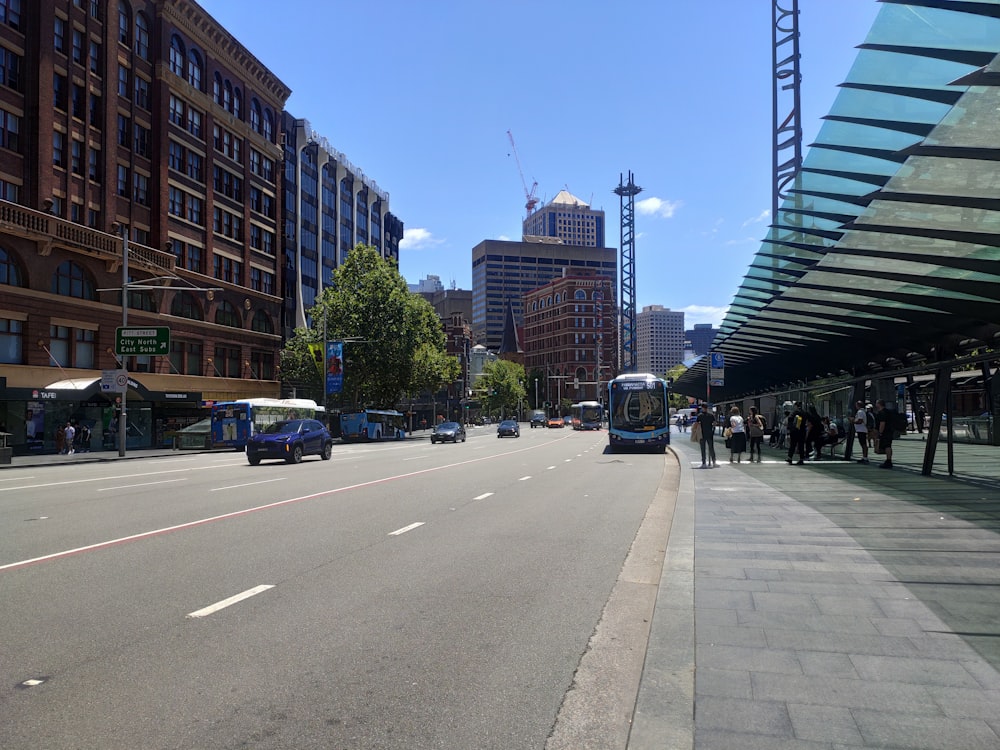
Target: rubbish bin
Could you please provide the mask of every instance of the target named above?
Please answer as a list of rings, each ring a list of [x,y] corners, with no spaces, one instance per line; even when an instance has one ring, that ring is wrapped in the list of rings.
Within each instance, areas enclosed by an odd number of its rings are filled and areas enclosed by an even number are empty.
[[[12,433],[0,432],[0,465],[7,465],[12,463],[12,447],[9,446],[9,439],[12,435]]]

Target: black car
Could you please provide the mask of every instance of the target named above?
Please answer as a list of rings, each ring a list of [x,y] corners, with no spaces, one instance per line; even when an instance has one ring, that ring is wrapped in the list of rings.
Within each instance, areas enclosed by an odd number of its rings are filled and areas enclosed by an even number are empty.
[[[505,436],[518,437],[520,436],[518,423],[514,420],[504,420],[500,422],[497,431],[497,437],[501,438]]]
[[[542,427],[546,427],[547,419],[545,412],[541,410],[536,410],[532,412],[530,419],[530,426],[533,430],[536,426]]]
[[[263,458],[282,459],[289,463],[300,463],[304,455],[319,455],[322,460],[330,460],[332,453],[333,440],[329,431],[320,421],[312,419],[294,419],[275,422],[255,433],[248,441],[246,451],[248,460],[251,465],[258,465]]]
[[[466,441],[466,432],[464,427],[460,423],[454,422],[442,422],[433,429],[431,436],[431,443],[444,442],[449,441],[454,443]]]

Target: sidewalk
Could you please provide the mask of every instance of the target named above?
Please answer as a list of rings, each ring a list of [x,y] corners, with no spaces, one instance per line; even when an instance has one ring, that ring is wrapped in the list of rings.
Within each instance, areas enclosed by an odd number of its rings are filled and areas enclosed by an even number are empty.
[[[630,750],[691,747],[708,749],[827,750],[856,747],[970,750],[1000,747],[1000,449],[987,446],[955,446],[956,477],[920,475],[924,443],[914,434],[895,443],[894,470],[877,467],[834,459],[789,466],[782,451],[765,448],[763,464],[733,464],[717,436],[719,468],[701,469],[699,447],[684,433],[674,433],[673,451],[681,462],[681,483],[629,745]],[[940,445],[934,472],[946,471],[946,446]]]

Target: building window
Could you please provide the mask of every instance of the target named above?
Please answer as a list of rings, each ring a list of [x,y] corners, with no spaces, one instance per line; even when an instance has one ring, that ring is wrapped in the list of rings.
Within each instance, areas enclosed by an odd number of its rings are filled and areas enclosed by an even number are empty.
[[[0,284],[15,286],[23,286],[22,275],[19,267],[16,263],[12,255],[4,248],[0,247]]]
[[[74,139],[71,143],[71,170],[73,174],[83,175],[83,142]]]
[[[214,351],[215,355],[213,366],[214,374],[220,377],[226,377],[237,378],[241,376],[240,348],[216,347]]]
[[[193,223],[201,225],[203,222],[203,199],[190,195],[186,195],[186,210],[187,220]]]
[[[21,364],[23,357],[23,321],[0,317],[0,363],[7,364]]]
[[[71,88],[72,106],[72,117],[83,120],[85,115],[86,107],[86,93],[84,87],[80,85],[73,84]]]
[[[151,135],[150,130],[136,123],[134,129],[134,152],[138,155],[149,158],[151,151]]]
[[[215,317],[215,322],[218,324],[236,328],[242,328],[242,323],[236,310],[228,301],[221,301],[218,306]]]
[[[253,350],[251,354],[251,375],[259,379],[274,380],[274,356],[272,352]]]
[[[184,192],[175,187],[170,187],[168,194],[168,213],[175,216],[183,217],[184,213]]]
[[[192,107],[188,107],[187,116],[187,131],[200,140],[202,140],[202,113]]]
[[[139,107],[147,111],[151,110],[150,97],[150,82],[136,75],[135,80],[135,104]]]
[[[171,315],[200,321],[205,320],[200,307],[193,295],[187,292],[179,292],[175,296],[171,304]]]
[[[19,153],[20,153],[20,140],[21,118],[0,108],[0,147]]]
[[[150,206],[149,191],[149,177],[139,173],[134,174],[134,200],[138,205]]]
[[[256,99],[252,99],[250,105],[250,127],[255,132],[260,133],[262,128],[261,121],[262,118],[261,113],[261,108],[259,103]]]
[[[101,47],[99,43],[92,40],[89,44],[89,65],[90,71],[96,75],[100,76],[102,72],[101,69]]]
[[[0,84],[4,85],[17,91],[21,90],[21,75],[22,61],[20,56],[10,51],[0,47]]]
[[[22,0],[0,0],[0,22],[5,24],[16,30],[20,30],[21,26],[21,4]]]
[[[178,126],[183,127],[185,119],[184,116],[184,102],[178,97],[170,94],[169,101],[168,118],[171,123]]]
[[[202,91],[202,82],[203,66],[201,57],[197,51],[192,49],[189,54],[187,66],[187,80],[190,85],[198,91]]]
[[[130,95],[131,89],[129,82],[130,70],[125,66],[119,63],[118,70],[118,93],[120,96],[127,97]]]
[[[135,37],[135,51],[138,56],[145,60],[149,60],[149,28],[147,20],[143,14],[140,12],[136,14]]]
[[[84,56],[84,41],[83,32],[75,29],[72,32],[72,60],[77,63],[82,64]]]
[[[183,43],[179,37],[175,34],[171,38],[169,54],[169,67],[171,72],[180,77],[184,77],[185,67],[185,52]]]
[[[66,111],[68,98],[68,82],[65,76],[55,73],[53,79],[53,104],[54,108],[62,111]]]
[[[131,120],[127,116],[119,114],[117,118],[118,145],[122,146],[129,149],[131,145]]]
[[[273,142],[274,138],[274,121],[273,116],[270,110],[264,110],[263,127],[263,135],[268,141]]]
[[[130,41],[129,37],[131,26],[131,22],[129,14],[129,9],[126,3],[120,0],[118,7],[118,24],[119,28],[118,33],[119,42],[129,47]]]
[[[127,166],[119,164],[117,167],[117,194],[122,197],[128,198],[130,189],[129,170]]]
[[[171,340],[170,361],[174,372],[178,374],[191,375],[201,375],[202,343]]]
[[[54,47],[56,51],[65,54],[66,50],[66,41],[65,37],[66,21],[59,17],[55,17],[54,22]]]
[[[56,270],[52,277],[51,292],[55,294],[89,300],[96,300],[94,284],[87,276],[81,266],[72,261],[64,261]]]
[[[103,129],[103,121],[102,123],[103,114],[102,97],[92,93],[89,98],[89,124],[96,129]]]
[[[93,368],[96,336],[95,331],[87,329],[79,329],[55,325],[50,325],[50,365],[55,366],[81,368]]]
[[[65,168],[66,164],[66,144],[65,146],[66,137],[64,133],[56,131],[53,136],[53,162],[54,166]]]
[[[198,182],[204,182],[203,167],[203,157],[196,153],[189,151],[187,159],[187,175]]]
[[[213,271],[215,278],[235,284],[241,284],[242,268],[242,263],[228,257],[216,254],[213,258]]]

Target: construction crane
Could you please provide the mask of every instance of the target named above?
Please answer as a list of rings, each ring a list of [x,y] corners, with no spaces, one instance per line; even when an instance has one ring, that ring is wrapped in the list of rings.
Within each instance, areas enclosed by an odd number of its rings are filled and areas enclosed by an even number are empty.
[[[536,192],[538,185],[537,181],[534,181],[529,191],[523,172],[512,133],[509,129],[507,133],[517,165],[525,195],[526,201],[525,207],[527,216],[530,216],[540,200],[536,196]]]

